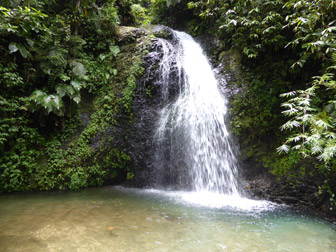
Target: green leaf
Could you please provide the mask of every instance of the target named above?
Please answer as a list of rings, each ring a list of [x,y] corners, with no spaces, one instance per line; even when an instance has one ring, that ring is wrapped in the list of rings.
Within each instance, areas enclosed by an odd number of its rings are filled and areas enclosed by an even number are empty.
[[[40,65],[40,66],[44,73],[50,75],[52,70],[52,69],[49,64],[45,62],[41,62]]]
[[[9,48],[10,54],[15,52],[18,51],[18,48],[16,43],[12,42],[9,44]]]
[[[58,111],[62,106],[63,108],[63,103],[61,98],[57,95],[55,95],[53,99],[54,106],[57,108]]]
[[[103,60],[107,57],[106,56],[105,54],[100,54],[99,57],[101,61],[105,61]]]
[[[119,52],[120,52],[120,48],[117,46],[110,46],[109,48],[113,55],[116,57]]]
[[[64,97],[67,91],[67,87],[66,89],[67,86],[63,84],[60,84],[56,86],[56,91],[57,93],[61,98]]]
[[[81,101],[81,98],[79,96],[75,96],[73,99],[77,104]]]
[[[72,83],[71,84],[76,91],[78,91],[82,88],[83,84],[80,82],[74,80],[70,82]]]
[[[35,90],[32,94],[31,93],[30,100],[35,102],[38,106],[38,104],[42,104],[44,102],[44,98],[46,95],[46,93],[40,90]]]
[[[70,77],[64,74],[60,74],[62,75],[59,75],[60,79],[65,82],[71,79]]]
[[[70,96],[74,95],[75,91],[73,87],[71,86],[67,86],[67,88],[66,86],[67,92],[69,95]]]
[[[17,45],[17,46],[23,58],[28,58],[26,57],[30,55],[29,51],[27,51],[26,47],[24,45],[20,44]]]
[[[76,62],[76,61],[72,63],[73,69],[72,68],[73,73],[77,76],[84,76],[86,74],[86,70],[83,64],[79,62]]]
[[[30,39],[27,38],[26,40],[28,44],[28,45],[32,47],[34,45],[34,41]]]

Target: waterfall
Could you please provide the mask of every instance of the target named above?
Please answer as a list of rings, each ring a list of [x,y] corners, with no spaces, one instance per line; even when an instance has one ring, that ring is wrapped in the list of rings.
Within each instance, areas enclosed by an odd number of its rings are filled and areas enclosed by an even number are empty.
[[[201,192],[205,191],[235,196],[239,196],[237,181],[237,162],[230,141],[230,137],[225,122],[225,115],[227,111],[226,100],[219,91],[217,81],[210,65],[199,44],[190,36],[183,32],[173,31],[175,38],[175,42],[159,39],[160,47],[163,55],[159,65],[161,93],[165,105],[161,112],[156,131],[154,150],[156,160],[157,180],[159,184],[177,188]]]

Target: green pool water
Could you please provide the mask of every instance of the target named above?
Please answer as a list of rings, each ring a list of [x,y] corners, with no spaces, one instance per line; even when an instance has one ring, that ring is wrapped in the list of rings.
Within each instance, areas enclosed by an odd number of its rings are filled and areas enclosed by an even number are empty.
[[[105,187],[88,189],[80,192],[22,193],[0,194],[0,251],[27,251],[31,252],[64,251],[72,252],[77,251],[133,251],[138,252],[159,251],[215,251],[246,251],[250,252],[275,251],[282,251],[329,252],[336,251],[336,229],[334,225],[319,218],[296,212],[285,206],[281,206],[262,201],[254,201],[237,199],[212,195],[181,192],[169,192],[157,190],[150,190],[128,189],[120,187]]]

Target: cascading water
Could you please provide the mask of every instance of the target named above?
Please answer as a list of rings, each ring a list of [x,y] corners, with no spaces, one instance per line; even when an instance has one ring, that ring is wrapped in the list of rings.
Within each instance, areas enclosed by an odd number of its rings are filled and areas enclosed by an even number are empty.
[[[226,101],[218,89],[218,84],[210,65],[200,46],[186,33],[174,31],[176,46],[163,39],[159,40],[163,56],[159,65],[161,92],[166,105],[162,110],[155,137],[156,144],[155,149],[160,183],[167,184],[182,189],[188,188],[198,192],[205,191],[229,195],[239,195],[237,181],[237,163],[231,146],[228,132],[225,123]],[[172,89],[177,90],[177,95],[172,102],[168,92]]]

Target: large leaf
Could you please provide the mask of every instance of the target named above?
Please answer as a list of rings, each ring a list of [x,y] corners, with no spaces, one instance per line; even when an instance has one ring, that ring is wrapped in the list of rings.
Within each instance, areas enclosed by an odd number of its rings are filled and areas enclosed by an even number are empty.
[[[69,85],[65,88],[67,89],[67,93],[70,97],[74,95],[75,93],[75,89],[71,86]]]
[[[68,51],[62,47],[56,46],[50,50],[48,54],[49,58],[49,61],[55,66],[65,66],[67,63],[67,57]]]
[[[49,95],[44,98],[44,102],[43,107],[46,109],[48,113],[52,112],[57,113],[57,109],[58,111],[62,106],[63,108],[63,103],[61,98],[57,95]]]
[[[105,54],[100,54],[99,57],[101,61],[105,61],[103,60],[107,57],[106,56]]]
[[[30,52],[27,50],[25,46],[21,44],[17,44],[17,46],[23,58],[28,58],[26,57],[31,56]]]
[[[34,101],[37,105],[42,104],[44,103],[44,99],[47,95],[46,93],[40,90],[36,90],[31,94],[30,99],[32,101]]]
[[[35,90],[30,97],[31,105],[32,106],[30,106],[33,111],[37,110],[41,105],[47,112],[48,113],[52,112],[58,115],[60,115],[59,109],[60,110],[63,106],[63,102],[59,94],[48,94],[40,90]],[[57,87],[60,88],[61,84]]]
[[[58,110],[63,107],[63,103],[61,98],[57,95],[56,94],[52,100],[53,102],[53,107],[57,109]]]
[[[65,96],[67,92],[67,85],[63,84],[60,84],[56,86],[56,91],[59,96],[60,98],[61,96],[61,98]]]
[[[17,45],[21,54],[23,58],[27,58],[28,54],[28,52],[26,48],[24,48],[26,47],[20,44]]]
[[[83,84],[82,83],[75,80],[74,80],[70,82],[72,83],[71,84],[73,88],[77,91],[80,91],[81,87],[82,89]]]
[[[74,68],[72,69],[73,73],[77,76],[84,76],[86,74],[86,70],[83,64],[79,62],[75,61],[74,60],[71,64],[71,66]]]

